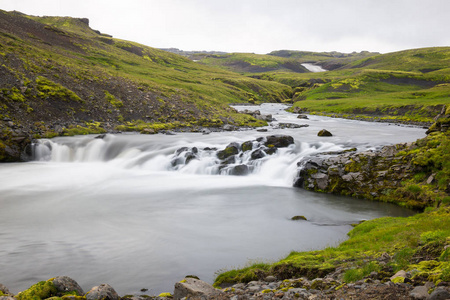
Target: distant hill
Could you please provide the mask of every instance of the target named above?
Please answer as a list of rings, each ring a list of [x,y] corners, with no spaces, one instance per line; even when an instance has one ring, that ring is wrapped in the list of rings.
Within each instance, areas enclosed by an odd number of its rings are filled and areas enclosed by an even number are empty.
[[[335,70],[330,72],[295,75],[288,73],[272,75],[272,80],[287,84],[294,88],[293,100],[298,107],[313,112],[367,115],[374,117],[407,121],[432,122],[433,118],[450,106],[450,47],[436,47],[406,50],[398,52],[376,55],[351,62]]]
[[[227,70],[243,74],[258,73],[277,71],[282,71],[302,73],[309,72],[300,62],[294,59],[265,55],[246,53],[209,54],[196,53],[188,57],[191,59],[205,65],[217,67]]]
[[[252,73],[281,72],[285,72],[306,73],[311,72],[302,64],[307,63],[318,65],[327,70],[333,70],[342,67],[360,59],[378,55],[378,53],[364,51],[359,53],[354,52],[349,54],[337,52],[317,52],[281,50],[274,51],[266,55],[246,53],[215,53],[193,52],[186,56],[193,60],[206,65],[222,68],[226,70],[248,75]]]
[[[291,59],[295,59],[302,63],[311,63],[316,64],[321,66],[327,70],[334,70],[355,61],[365,58],[371,57],[380,54],[377,52],[372,52],[364,51],[360,52],[344,53],[334,51],[332,52],[317,52],[305,51],[283,50],[279,50],[269,53],[268,55],[287,58]]]
[[[177,48],[159,48],[162,50],[169,52],[187,57],[191,57],[197,55],[220,55],[227,54],[227,52],[217,51],[187,51],[181,50]]]

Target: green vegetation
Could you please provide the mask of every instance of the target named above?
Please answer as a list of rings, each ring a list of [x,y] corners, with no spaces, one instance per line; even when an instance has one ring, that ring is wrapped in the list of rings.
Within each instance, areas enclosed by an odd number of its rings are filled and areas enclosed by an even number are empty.
[[[37,96],[44,99],[51,98],[51,97],[64,100],[69,99],[75,101],[82,102],[81,98],[72,91],[42,76],[38,76],[36,79],[36,87],[38,91]]]
[[[242,116],[228,106],[229,103],[244,102],[281,102],[291,98],[292,88],[281,83],[251,78],[217,68],[209,67],[192,61],[184,57],[132,42],[112,38],[88,27],[88,20],[65,17],[33,17],[14,12],[0,11],[0,20],[16,24],[0,35],[0,67],[2,74],[0,85],[0,114],[7,115],[30,136],[51,134],[35,129],[32,124],[43,121],[50,128],[63,121],[67,124],[64,134],[87,133],[80,123],[99,122],[105,128],[126,127],[131,130],[130,124],[142,120],[149,124],[168,123],[183,126],[218,126],[229,124],[240,126],[260,126],[265,124],[249,116]]]
[[[107,91],[105,91],[104,90],[105,96],[106,101],[107,101],[116,108],[119,108],[123,106],[123,102],[120,100],[119,100]]]
[[[103,128],[101,127],[101,123],[99,122],[91,122],[93,123],[86,122],[85,126],[75,125],[71,125],[63,130],[63,135],[66,136],[82,135],[93,134],[97,134],[106,133],[107,131]]]
[[[383,281],[387,281],[395,272],[401,269],[414,272],[413,278],[432,281],[436,283],[447,280],[450,266],[448,249],[444,251],[444,246],[450,244],[450,208],[446,207],[409,217],[403,218],[386,217],[363,222],[349,232],[349,239],[336,247],[330,247],[320,251],[293,252],[280,261],[272,264],[256,264],[240,269],[227,271],[219,275],[215,281],[215,287],[226,283],[247,282],[272,274],[282,279],[304,276],[311,278],[320,277],[341,267],[347,269],[343,276],[344,282],[353,282],[361,279],[376,270]],[[427,260],[416,263],[423,255],[427,255]]]
[[[327,53],[282,50],[273,52],[268,55],[245,54],[239,53],[216,55],[199,54],[193,58],[204,64],[215,66],[241,73],[253,78],[273,82],[278,82],[292,87],[292,97],[289,101],[294,103],[293,111],[296,107],[311,113],[351,118],[375,119],[382,120],[386,119],[407,122],[419,122],[430,123],[444,105],[450,105],[450,47],[437,47],[409,50],[381,55],[367,52],[345,54],[333,52]],[[286,63],[297,66],[304,62],[317,63],[333,71],[314,73],[298,69],[286,67]]]
[[[300,100],[293,105],[307,111],[325,114],[332,114],[365,115],[372,118],[377,117],[381,119],[396,119],[406,121],[432,122],[434,117],[440,112],[444,105],[450,105],[450,76],[389,71],[365,70],[352,74],[330,79],[325,83],[304,89],[294,94],[294,99]]]
[[[394,191],[392,196],[398,199],[408,198],[437,206],[444,204],[448,201],[447,191],[449,187],[450,177],[450,137],[448,133],[434,132],[429,134],[426,138],[417,141],[415,149],[399,152],[397,156],[401,157],[404,163],[410,162],[415,171],[415,175],[410,179],[403,182],[404,187]]]
[[[58,291],[53,282],[54,278],[49,279],[49,280],[36,283],[26,290],[21,292],[14,297],[18,300],[41,300],[45,299],[60,300],[86,300],[86,297],[84,295],[80,295],[75,291],[66,291],[64,292]]]
[[[56,295],[57,291],[52,281],[48,280],[49,281],[42,281],[32,286],[28,289],[18,294],[16,297],[19,300],[37,300],[46,299]]]

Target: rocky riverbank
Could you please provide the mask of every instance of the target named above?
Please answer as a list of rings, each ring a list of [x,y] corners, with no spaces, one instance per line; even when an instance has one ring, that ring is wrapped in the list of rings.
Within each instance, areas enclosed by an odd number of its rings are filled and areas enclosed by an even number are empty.
[[[418,299],[441,300],[450,299],[450,282],[440,282],[436,285],[432,282],[417,282],[410,279],[411,272],[407,273],[403,271],[398,272],[388,280],[382,279],[383,273],[372,272],[368,278],[352,283],[341,282],[342,269],[324,277],[311,280],[304,278],[298,278],[279,280],[273,276],[268,276],[262,280],[254,281],[247,283],[239,283],[224,289],[217,289],[205,282],[193,277],[188,277],[175,284],[173,293],[167,292],[154,297],[144,294],[119,296],[112,286],[104,283],[94,287],[85,293],[75,280],[66,276],[60,276],[35,284],[28,289],[15,295],[10,292],[4,285],[0,284],[0,300],[26,300],[30,299],[37,300],[49,299],[56,300],[60,299],[69,300],[141,300],[152,299],[156,300],[175,299],[205,300],[210,299],[221,300],[230,299],[234,300],[297,299],[313,299],[317,300],[328,299]]]
[[[385,146],[379,150],[368,151],[356,153],[350,152],[337,156],[327,155],[327,154],[305,159],[298,163],[300,170],[295,186],[315,191],[339,194],[379,201],[390,202],[414,209],[421,210],[429,206],[439,206],[450,193],[450,183],[448,179],[448,172],[446,162],[448,155],[449,133],[435,132],[416,142]]]

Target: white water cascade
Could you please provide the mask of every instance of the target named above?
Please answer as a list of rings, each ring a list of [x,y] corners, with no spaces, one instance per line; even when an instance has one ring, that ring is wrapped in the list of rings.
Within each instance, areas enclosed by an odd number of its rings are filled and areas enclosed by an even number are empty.
[[[205,138],[199,134],[184,134],[184,139],[170,138],[166,136],[116,135],[103,135],[99,137],[92,136],[71,138],[43,139],[38,141],[34,146],[34,157],[36,161],[58,163],[103,163],[115,168],[132,169],[150,172],[177,172],[183,174],[212,175],[233,175],[244,167],[244,172],[237,175],[249,175],[249,177],[271,185],[291,186],[297,172],[297,164],[303,157],[312,155],[317,153],[344,150],[342,146],[327,142],[318,142],[314,143],[298,142],[285,147],[275,149],[274,153],[267,154],[269,148],[264,147],[262,143],[255,140],[250,141],[252,150],[242,151],[242,144],[234,142],[240,152],[224,160],[218,159],[218,153],[226,148],[228,144],[219,144],[218,137]],[[193,141],[186,141],[189,136]],[[194,140],[203,139],[197,143]],[[259,154],[255,159],[255,153]],[[266,152],[260,149],[265,148]],[[162,139],[166,140],[164,144]]]

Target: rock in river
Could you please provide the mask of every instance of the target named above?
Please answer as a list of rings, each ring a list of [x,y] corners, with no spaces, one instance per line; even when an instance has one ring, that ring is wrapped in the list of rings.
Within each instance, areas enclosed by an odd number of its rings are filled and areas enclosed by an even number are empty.
[[[272,136],[268,136],[267,135],[265,144],[267,147],[271,147],[269,146],[280,148],[287,147],[292,144],[294,144],[294,140],[292,136],[284,135],[270,135]]]
[[[332,136],[332,133],[325,129],[323,129],[318,132],[318,136]]]

